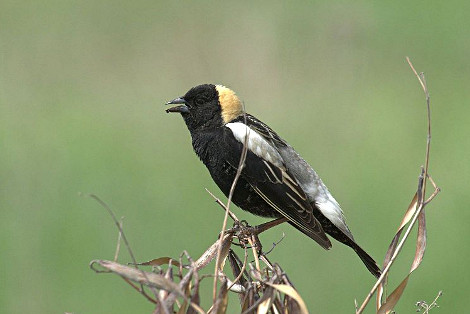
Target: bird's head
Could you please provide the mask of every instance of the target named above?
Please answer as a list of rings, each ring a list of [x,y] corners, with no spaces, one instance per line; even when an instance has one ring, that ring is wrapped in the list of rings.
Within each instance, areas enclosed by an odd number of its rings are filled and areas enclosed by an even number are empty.
[[[177,105],[166,110],[167,113],[180,113],[184,119],[190,131],[194,131],[220,127],[231,121],[237,117],[243,114],[243,107],[241,102],[234,92],[230,89],[222,85],[204,84],[192,88],[183,96],[168,102],[167,105]]]

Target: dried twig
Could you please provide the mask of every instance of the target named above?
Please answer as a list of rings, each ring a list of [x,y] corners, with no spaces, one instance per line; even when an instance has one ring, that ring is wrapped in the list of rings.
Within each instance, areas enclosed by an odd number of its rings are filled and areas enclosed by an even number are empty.
[[[222,229],[220,233],[220,240],[224,237],[230,206],[235,188],[239,178],[242,172],[246,158],[248,150],[247,144],[248,140],[249,132],[248,126],[246,130],[245,139],[243,145],[243,149],[241,154],[239,163],[236,174],[233,181],[229,194],[228,199],[226,207],[225,205],[226,210],[223,222]],[[216,299],[217,281],[218,276],[220,259],[222,250],[222,245],[218,249],[214,274],[213,293],[213,299],[215,303]],[[246,126],[246,114],[244,104],[243,107],[243,113],[245,121]]]
[[[110,207],[96,195],[94,194],[89,194],[88,196],[95,200],[108,212],[118,229],[122,239],[123,240],[136,269],[138,269],[137,262],[134,255],[126,236],[125,235],[121,225],[117,219],[114,213]],[[139,292],[143,295],[148,299],[150,298],[146,293],[144,289],[142,283]],[[158,293],[155,288],[150,286],[150,288],[154,295],[157,300],[158,298]],[[140,270],[145,279],[146,275],[144,271]],[[158,301],[153,300],[154,304]]]
[[[96,273],[111,272],[117,274],[138,291],[142,290],[133,282],[159,290],[155,299],[147,298],[156,305],[153,313],[169,313],[174,312],[176,307],[178,313],[206,313],[200,306],[199,289],[199,282],[208,276],[206,275],[199,276],[198,272],[205,268],[216,256],[220,249],[220,258],[222,259],[228,256],[235,279],[232,282],[221,264],[216,277],[222,280],[221,287],[208,313],[226,313],[230,290],[239,294],[241,312],[252,313],[255,309],[260,313],[272,312],[277,313],[307,313],[306,306],[302,299],[279,266],[270,262],[263,252],[259,255],[255,245],[258,229],[249,227],[231,229],[225,233],[223,238],[218,240],[211,246],[194,262],[186,251],[180,257],[179,262],[169,257],[161,257],[142,263],[132,263],[132,267],[105,260],[96,260],[91,262],[90,266]],[[233,239],[237,239],[244,250],[244,256],[243,261],[230,249]],[[139,266],[154,266],[154,272],[149,273],[135,267]],[[256,266],[247,263],[250,245]],[[185,254],[190,264],[184,266],[182,258]],[[161,265],[169,265],[165,272]],[[173,276],[173,267],[177,270],[177,274]],[[245,271],[249,264],[250,271]],[[124,235],[121,225],[121,234]],[[179,279],[179,284],[174,280]],[[100,269],[95,268],[99,265]],[[182,298],[183,302],[178,301]]]
[[[124,217],[121,217],[120,221],[119,222],[119,230],[117,242],[115,253],[113,261],[116,262],[117,262],[118,256],[119,256],[121,240],[122,235],[121,231],[123,227],[123,221]]]
[[[218,198],[206,188],[205,189],[214,199],[216,203],[220,205],[223,210],[228,213],[228,214],[231,218],[233,220],[236,222],[239,222],[239,220],[235,214],[226,207],[226,204],[225,204]]]
[[[416,312],[420,312],[423,308],[424,310],[423,314],[428,314],[430,310],[436,307],[439,307],[437,303],[437,300],[442,296],[443,292],[441,291],[439,291],[437,295],[433,301],[429,304],[428,305],[426,301],[419,301],[414,305],[417,306]]]
[[[228,288],[228,290],[232,290],[231,289],[243,276],[243,274],[246,268],[248,256],[248,251],[246,247],[244,249],[244,260],[240,272]]]
[[[425,94],[427,107],[427,134],[425,160],[424,166],[421,173],[418,186],[418,190],[397,233],[390,246],[386,259],[387,262],[381,275],[367,296],[359,309],[355,313],[362,313],[376,290],[380,288],[377,297],[377,309],[379,313],[388,313],[398,301],[407,283],[409,277],[414,270],[418,267],[422,260],[426,244],[424,207],[439,191],[434,182],[428,174],[431,133],[430,98],[425,79],[423,73],[417,73],[408,57],[407,61],[415,75],[416,75]],[[381,297],[388,273],[393,263],[400,252],[411,231],[417,220],[420,221],[418,228],[418,241],[422,241],[422,243],[418,243],[415,258],[411,269],[408,275],[402,282],[398,288],[392,293],[385,304],[381,305]],[[433,194],[425,202],[426,184],[428,177],[435,188]],[[398,245],[396,244],[403,228],[410,220],[408,227]],[[413,215],[411,220],[409,214]]]

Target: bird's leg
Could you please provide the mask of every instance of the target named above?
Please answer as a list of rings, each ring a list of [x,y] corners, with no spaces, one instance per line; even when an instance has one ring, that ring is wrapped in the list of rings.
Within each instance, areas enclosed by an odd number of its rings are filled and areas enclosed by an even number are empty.
[[[245,244],[248,242],[247,239],[250,238],[252,239],[253,243],[259,254],[263,253],[262,252],[262,246],[260,241],[258,237],[259,234],[269,229],[282,223],[287,221],[287,219],[283,217],[253,227],[249,226],[245,221],[241,221],[241,223],[238,227],[240,228],[237,235],[241,243]]]
[[[237,220],[233,222],[233,227],[226,230],[225,232],[228,233],[235,233],[239,232],[244,229],[249,228],[247,227],[251,228],[247,222],[246,220]]]
[[[287,218],[283,217],[276,219],[260,225],[253,227],[254,231],[255,234],[258,235],[263,232],[269,229],[282,223],[287,221]]]

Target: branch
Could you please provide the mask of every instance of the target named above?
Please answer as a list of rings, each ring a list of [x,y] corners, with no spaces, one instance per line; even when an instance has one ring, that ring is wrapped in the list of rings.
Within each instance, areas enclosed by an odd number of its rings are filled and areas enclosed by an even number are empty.
[[[434,197],[440,191],[428,173],[430,151],[431,129],[430,98],[423,72],[418,74],[414,68],[408,56],[406,59],[412,70],[418,79],[425,93],[427,109],[427,132],[425,162],[419,178],[417,191],[393,240],[386,255],[385,262],[386,266],[383,270],[382,274],[366,297],[360,308],[356,310],[357,314],[362,313],[377,289],[379,289],[377,296],[377,309],[378,313],[388,313],[399,300],[406,286],[408,279],[411,274],[421,263],[424,253],[426,245],[426,234],[424,208]],[[392,293],[382,306],[381,299],[386,282],[386,278],[392,265],[396,259],[409,235],[417,220],[419,220],[418,235],[415,257],[409,273],[397,288]],[[425,201],[426,187],[426,183],[428,178],[435,188],[433,194]],[[411,215],[412,218],[401,240],[397,245],[398,240],[404,227],[410,220]]]
[[[223,222],[222,229],[220,233],[220,240],[224,237],[228,216],[230,211],[229,210],[235,188],[239,178],[243,169],[247,154],[248,149],[247,144],[249,134],[248,127],[246,129],[245,139],[243,145],[243,149],[241,154],[239,163],[236,174],[231,187],[228,198],[227,204],[225,207],[226,210]],[[216,261],[214,274],[213,293],[213,297],[214,303],[216,299],[217,281],[219,269],[220,257],[222,249],[222,245],[218,249]],[[246,126],[246,114],[245,109],[243,104],[243,113],[245,121]]]

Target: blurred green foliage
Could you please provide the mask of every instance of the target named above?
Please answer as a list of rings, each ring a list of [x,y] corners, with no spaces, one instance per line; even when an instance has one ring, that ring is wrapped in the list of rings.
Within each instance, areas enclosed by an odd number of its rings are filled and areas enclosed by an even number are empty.
[[[418,71],[425,71],[431,95],[433,122],[430,173],[443,191],[427,209],[428,247],[422,267],[413,275],[406,292],[397,309],[401,313],[412,313],[416,300],[432,300],[440,289],[445,293],[439,301],[441,313],[455,313],[467,310],[468,279],[469,157],[470,12],[469,2],[463,1],[339,1],[253,2],[167,1],[1,1],[0,6],[0,264],[1,273],[0,304],[3,313],[107,313],[151,312],[152,306],[117,277],[94,274],[87,265],[94,258],[112,259],[118,234],[109,217],[96,202],[77,193],[95,193],[109,203],[124,220],[124,226],[137,258],[142,261],[162,256],[177,257],[184,248],[195,258],[216,239],[224,215],[204,190],[204,186],[222,196],[191,149],[189,135],[180,116],[165,114],[163,104],[195,85],[208,82],[225,84],[239,93],[248,111],[272,126],[314,166],[343,207],[356,240],[380,262],[416,187],[419,168],[424,159],[426,121],[424,96],[404,57],[409,55]],[[280,263],[300,292],[312,313],[353,313],[355,297],[360,303],[375,282],[352,250],[336,243],[329,253],[286,224],[261,236],[266,246],[278,240],[285,231],[286,237],[269,258]],[[390,275],[393,287],[408,271],[415,248],[411,239]],[[253,224],[264,220],[235,211]],[[124,250],[120,261],[130,261]],[[234,294],[229,302],[236,305],[238,300]]]

